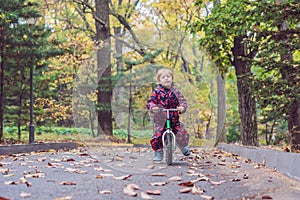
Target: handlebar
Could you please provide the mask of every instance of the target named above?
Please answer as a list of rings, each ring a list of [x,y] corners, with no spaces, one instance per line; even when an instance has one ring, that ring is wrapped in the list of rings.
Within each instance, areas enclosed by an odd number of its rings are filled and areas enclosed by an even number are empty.
[[[162,111],[167,111],[165,112],[170,111],[178,111],[178,109],[162,109]]]

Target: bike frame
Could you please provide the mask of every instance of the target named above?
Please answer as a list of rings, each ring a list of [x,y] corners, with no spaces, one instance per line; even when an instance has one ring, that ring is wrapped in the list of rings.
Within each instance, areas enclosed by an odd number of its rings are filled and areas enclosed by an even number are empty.
[[[176,146],[175,136],[176,137],[172,130],[171,126],[170,111],[179,111],[176,109],[163,109],[163,111],[165,111],[167,115],[166,124],[166,128],[167,130],[163,133],[162,138],[163,146],[165,145],[165,141],[164,139],[167,133],[167,135],[170,135],[171,133],[171,137],[172,136],[174,140],[173,139],[174,147]],[[169,141],[167,137],[167,142],[170,142],[170,139]]]
[[[166,130],[163,134],[162,137],[162,141],[164,150],[166,150],[166,161],[168,165],[170,165],[172,164],[173,156],[173,151],[175,150],[176,144],[176,137],[172,130],[171,125],[170,112],[173,111],[179,111],[176,109],[164,109],[161,111],[165,111],[167,116],[166,123]],[[165,136],[166,138],[166,143],[165,140]],[[172,141],[173,139],[173,143],[172,145]]]

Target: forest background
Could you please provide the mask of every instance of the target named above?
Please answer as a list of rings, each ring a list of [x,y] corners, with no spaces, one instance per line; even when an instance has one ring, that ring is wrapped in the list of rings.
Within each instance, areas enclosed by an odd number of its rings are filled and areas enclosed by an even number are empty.
[[[35,136],[43,136],[43,140],[51,140],[50,135],[67,135],[71,140],[75,134],[85,141],[104,139],[112,142],[112,136],[132,142],[141,142],[142,138],[148,141],[152,133],[151,115],[145,108],[145,103],[156,84],[154,77],[157,69],[162,65],[167,66],[175,71],[175,82],[189,101],[189,111],[181,116],[193,139],[201,142],[197,145],[203,145],[206,141],[213,146],[219,142],[240,142],[245,145],[288,145],[294,153],[300,150],[300,127],[299,66],[300,56],[299,29],[300,7],[298,1],[292,0],[246,1],[248,0],[208,1],[204,0],[156,1],[139,0],[133,1],[81,0],[1,0],[0,11],[0,65],[0,140],[5,143],[11,137],[24,142],[28,139],[29,125],[34,126]]]

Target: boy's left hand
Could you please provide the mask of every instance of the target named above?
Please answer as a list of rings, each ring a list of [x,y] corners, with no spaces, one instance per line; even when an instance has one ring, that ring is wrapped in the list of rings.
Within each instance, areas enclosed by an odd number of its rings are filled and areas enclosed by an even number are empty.
[[[177,109],[179,112],[180,113],[184,113],[182,112],[186,109],[182,106],[178,106],[180,107],[177,107]]]

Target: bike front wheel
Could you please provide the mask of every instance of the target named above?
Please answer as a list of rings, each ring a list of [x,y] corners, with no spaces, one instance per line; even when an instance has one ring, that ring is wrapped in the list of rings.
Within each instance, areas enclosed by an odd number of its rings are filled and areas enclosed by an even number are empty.
[[[169,133],[168,135],[167,133],[167,138],[166,153],[166,161],[167,165],[171,165],[173,161],[173,153],[172,142],[172,138]]]

